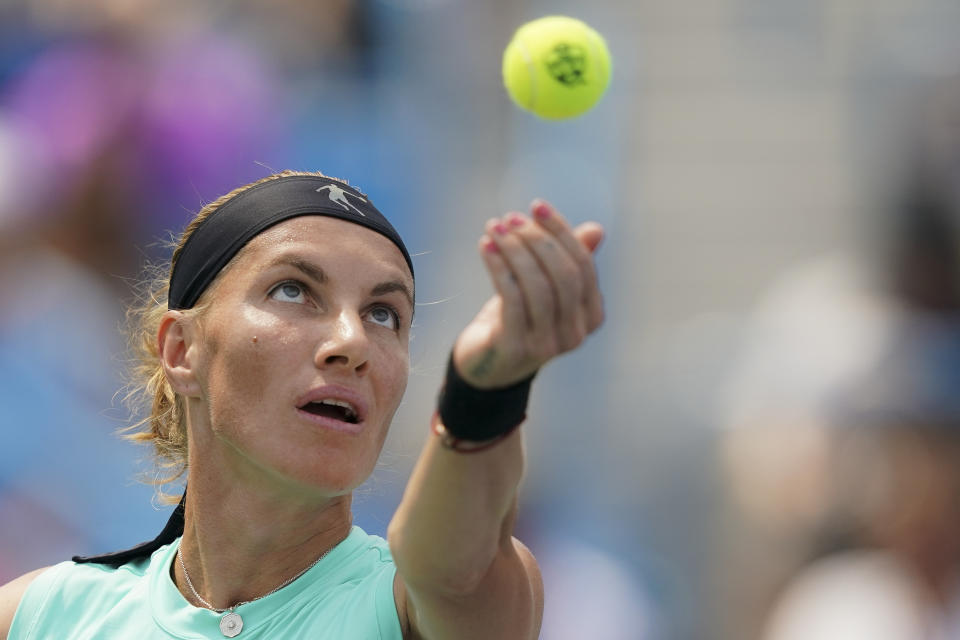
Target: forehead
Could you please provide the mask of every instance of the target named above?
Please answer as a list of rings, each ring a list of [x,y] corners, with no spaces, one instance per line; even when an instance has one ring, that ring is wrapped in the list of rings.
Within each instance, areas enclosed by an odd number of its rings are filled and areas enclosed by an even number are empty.
[[[336,218],[313,215],[307,215],[290,219],[271,227],[251,240],[238,254],[237,261],[253,269],[270,263],[283,254],[294,250],[308,258],[314,259],[328,269],[334,269],[341,260],[346,267],[354,267],[358,259],[367,265],[381,267],[385,275],[391,275],[409,283],[413,283],[405,258],[397,246],[388,238],[366,227]]]

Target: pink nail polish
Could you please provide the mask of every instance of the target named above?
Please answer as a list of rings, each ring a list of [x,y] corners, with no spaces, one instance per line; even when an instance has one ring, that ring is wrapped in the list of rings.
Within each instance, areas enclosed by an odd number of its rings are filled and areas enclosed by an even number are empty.
[[[524,220],[522,216],[516,213],[512,214],[508,217],[508,222],[510,226],[516,228],[521,226],[524,224]]]
[[[493,227],[494,231],[499,234],[506,234],[508,231],[508,227],[501,222],[497,222]]]
[[[547,204],[542,201],[538,201],[534,208],[533,214],[537,219],[542,220],[548,220],[551,216],[551,212],[550,208]]]
[[[491,239],[487,239],[483,244],[483,248],[485,252],[492,253],[498,253],[499,249],[498,245]]]

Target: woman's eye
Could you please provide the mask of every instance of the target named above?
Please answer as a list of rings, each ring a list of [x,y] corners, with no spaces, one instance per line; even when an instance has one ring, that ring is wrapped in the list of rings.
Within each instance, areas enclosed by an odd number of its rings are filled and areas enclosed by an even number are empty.
[[[368,316],[372,322],[376,323],[394,330],[399,329],[399,316],[393,309],[383,306],[378,306],[373,308],[368,312]]]
[[[304,289],[301,285],[291,282],[286,282],[280,284],[270,292],[270,296],[274,299],[285,302],[300,303],[306,302],[306,297]]]

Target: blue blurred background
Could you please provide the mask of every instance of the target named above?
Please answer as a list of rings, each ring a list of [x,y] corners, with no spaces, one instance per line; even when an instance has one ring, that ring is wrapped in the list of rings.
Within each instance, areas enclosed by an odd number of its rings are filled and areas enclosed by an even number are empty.
[[[540,374],[527,427],[528,462],[518,534],[539,556],[547,584],[545,639],[960,638],[960,472],[953,434],[960,423],[960,353],[956,321],[960,300],[960,5],[942,0],[713,0],[696,4],[652,1],[282,0],[8,0],[0,2],[0,539],[0,583],[70,556],[125,547],[154,536],[170,512],[136,476],[150,471],[149,452],[121,441],[114,432],[130,422],[118,396],[126,355],[120,325],[143,262],[167,258],[162,243],[205,204],[234,187],[284,168],[320,170],[358,185],[392,219],[415,256],[419,303],[412,347],[413,376],[377,471],[355,500],[356,523],[382,536],[423,442],[449,347],[491,290],[473,248],[486,220],[547,197],[573,221],[599,220],[609,232],[599,258],[609,321],[580,349]],[[513,31],[524,21],[556,12],[581,18],[604,34],[615,59],[612,86],[596,109],[573,121],[545,122],[511,105],[501,85],[500,56]],[[883,631],[849,631],[872,620]]]

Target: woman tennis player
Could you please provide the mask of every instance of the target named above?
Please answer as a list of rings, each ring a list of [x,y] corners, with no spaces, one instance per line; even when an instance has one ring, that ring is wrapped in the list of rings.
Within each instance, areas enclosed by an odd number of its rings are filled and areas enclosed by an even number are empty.
[[[496,292],[456,340],[429,437],[384,540],[352,525],[351,494],[372,472],[408,380],[408,344],[414,308],[414,277],[410,257],[397,232],[364,195],[343,182],[314,173],[284,172],[240,188],[205,207],[188,226],[172,255],[172,268],[141,315],[147,353],[145,387],[153,409],[137,439],[152,441],[160,460],[187,474],[187,491],[158,538],[123,552],[65,562],[29,573],[0,588],[0,638],[267,638],[520,640],[538,638],[543,602],[542,583],[534,556],[512,535],[523,463],[521,424],[533,375],[552,358],[576,347],[602,323],[603,310],[592,258],[604,232],[592,222],[573,230],[550,205],[536,200],[529,213],[489,221],[478,247]]]

